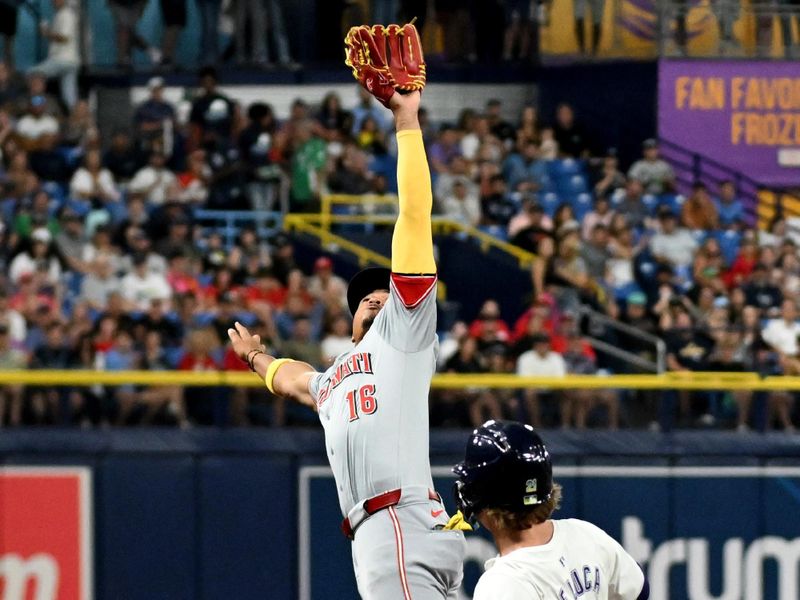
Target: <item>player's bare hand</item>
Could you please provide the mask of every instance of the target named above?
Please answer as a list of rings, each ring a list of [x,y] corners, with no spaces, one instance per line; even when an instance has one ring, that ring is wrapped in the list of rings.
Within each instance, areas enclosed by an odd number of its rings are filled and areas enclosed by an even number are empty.
[[[389,100],[389,108],[396,114],[399,112],[416,114],[419,109],[421,98],[421,92],[417,91],[415,91],[408,93],[404,93],[396,92]]]
[[[247,354],[253,350],[264,350],[264,346],[262,345],[260,336],[251,334],[247,328],[237,321],[232,328],[228,328],[228,334],[235,352],[242,360],[247,360]]]

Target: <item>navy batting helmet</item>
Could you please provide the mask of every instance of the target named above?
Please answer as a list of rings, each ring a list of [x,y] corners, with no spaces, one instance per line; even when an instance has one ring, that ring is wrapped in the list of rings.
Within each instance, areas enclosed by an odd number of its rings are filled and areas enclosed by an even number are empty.
[[[452,468],[457,477],[454,490],[457,505],[467,520],[474,522],[475,515],[485,508],[500,508],[512,511],[519,511],[532,508],[550,499],[553,488],[551,459],[543,441],[531,426],[516,422],[491,420],[473,431],[467,444],[465,460]]]

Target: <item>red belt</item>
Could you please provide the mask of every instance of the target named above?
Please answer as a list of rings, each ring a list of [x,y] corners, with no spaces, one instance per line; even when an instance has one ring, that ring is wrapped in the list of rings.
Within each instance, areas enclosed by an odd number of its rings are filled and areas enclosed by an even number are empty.
[[[396,489],[384,493],[364,501],[363,506],[364,512],[369,516],[399,503],[401,498],[401,489]],[[345,536],[350,540],[354,539],[354,532],[351,526],[349,518],[346,518],[342,521],[341,528]],[[428,490],[428,496],[430,500],[441,502],[439,494],[433,490]]]

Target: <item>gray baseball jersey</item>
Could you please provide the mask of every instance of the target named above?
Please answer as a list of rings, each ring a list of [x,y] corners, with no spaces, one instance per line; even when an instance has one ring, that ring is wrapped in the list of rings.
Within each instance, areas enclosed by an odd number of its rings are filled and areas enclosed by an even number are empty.
[[[351,351],[338,357],[328,370],[312,378],[309,387],[316,404],[325,433],[327,452],[337,485],[340,507],[344,516],[357,503],[387,491],[408,486],[432,486],[429,458],[429,431],[428,398],[431,379],[435,371],[437,354],[435,277],[412,277],[393,274],[389,298],[365,336]]]
[[[632,600],[648,598],[643,571],[620,544],[595,525],[578,519],[551,520],[554,526],[553,537],[547,544],[521,548],[486,562],[486,571],[480,579],[474,593],[473,600],[574,600],[578,598],[597,600]]]
[[[389,298],[363,339],[349,352],[337,358],[330,369],[310,379],[309,388],[316,403],[325,434],[327,453],[335,478],[342,515],[353,517],[365,500],[396,489],[402,489],[400,504],[376,513],[358,523],[352,547],[354,568],[360,594],[365,600],[397,598],[423,600],[455,599],[461,582],[465,544],[461,531],[442,531],[448,517],[439,501],[429,498],[432,481],[429,460],[429,431],[428,396],[437,356],[435,277],[391,275]]]

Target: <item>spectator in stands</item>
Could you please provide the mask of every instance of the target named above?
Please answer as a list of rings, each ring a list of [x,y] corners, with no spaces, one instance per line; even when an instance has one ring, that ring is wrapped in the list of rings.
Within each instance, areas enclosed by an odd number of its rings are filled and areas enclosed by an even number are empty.
[[[540,334],[533,338],[531,348],[519,356],[516,367],[516,374],[522,376],[564,377],[567,373],[565,359],[559,354],[551,350],[550,343],[550,337],[546,334]],[[540,399],[540,394],[547,395],[551,394],[550,390],[544,389],[537,390],[529,387],[524,389],[523,395],[529,420],[532,425],[538,428],[542,426]]]
[[[52,243],[52,235],[48,229],[40,227],[34,230],[31,234],[29,247],[18,254],[11,262],[8,274],[12,282],[18,283],[24,275],[36,275],[52,286],[58,286],[61,275],[61,267]]]
[[[714,347],[714,341],[707,333],[700,329],[696,328],[691,316],[685,309],[680,309],[676,313],[673,323],[665,333],[665,339],[667,347],[667,368],[674,372],[687,372],[705,371],[708,367],[708,359]],[[680,393],[680,414],[685,419],[698,414],[697,407],[692,407],[691,403],[692,397],[686,393]],[[707,408],[699,415],[703,424],[711,424],[713,417]],[[672,409],[670,400],[666,394],[662,410],[666,413],[671,413]],[[662,423],[665,416],[669,420],[673,419],[671,414],[663,414]]]
[[[619,428],[619,400],[615,391],[608,389],[576,389],[566,391],[561,406],[561,424],[563,428],[568,428],[574,422],[575,429],[586,429],[588,418],[595,407],[601,405],[606,408],[608,428],[613,431]],[[596,375],[598,370],[595,358],[585,352],[583,348],[584,342],[578,330],[574,329],[567,334],[567,347],[563,355],[567,374],[588,375]]]
[[[684,226],[692,230],[701,230],[705,231],[716,230],[719,224],[719,220],[717,210],[709,194],[705,185],[700,182],[696,182],[692,187],[692,192],[682,205],[681,219]]]
[[[148,80],[147,86],[150,96],[136,108],[133,120],[140,143],[141,148],[148,152],[158,149],[165,149],[172,146],[172,138],[175,127],[176,116],[174,108],[164,97],[164,78],[156,76]]]
[[[0,110],[9,111],[13,111],[15,106],[24,101],[26,91],[24,81],[13,69],[14,61],[2,61],[0,60]],[[2,11],[7,10],[6,5],[0,4],[0,34],[2,34],[2,28],[10,23],[3,18]]]
[[[479,340],[487,340],[487,332],[489,332],[490,339],[488,344],[493,344],[498,342],[505,343],[510,341],[510,331],[507,324],[501,317],[500,307],[496,300],[489,299],[484,302],[476,319],[470,324],[469,331],[469,335]]]
[[[129,132],[125,129],[117,129],[112,134],[109,147],[103,158],[103,166],[110,171],[115,180],[124,188],[139,169],[143,167],[146,159],[134,144]]]
[[[618,190],[625,187],[626,181],[625,177],[619,169],[618,158],[616,155],[616,149],[611,148],[603,159],[598,170],[592,174],[595,182],[593,187],[596,200],[602,197],[609,198]]]
[[[9,305],[9,290],[7,284],[0,287],[0,325],[5,325],[8,330],[9,341],[12,347],[20,348],[24,346],[27,334],[27,325],[24,317],[16,310]]]
[[[6,4],[0,3],[0,33],[3,37],[4,45],[3,43],[4,60],[7,65],[15,65],[15,39],[17,28],[18,14],[19,6],[15,4]],[[2,414],[0,411],[0,422],[2,422]],[[4,104],[0,100],[0,105]]]
[[[545,214],[541,205],[531,196],[524,196],[521,208],[508,224],[508,237],[512,243],[522,248],[535,253],[541,238],[549,235],[552,230],[552,220]]]
[[[530,105],[523,106],[520,116],[516,134],[516,142],[515,146],[516,151],[522,153],[528,142],[533,142],[538,146],[541,141],[541,127],[537,107]],[[496,135],[502,139],[502,137],[496,133]]]
[[[604,281],[606,278],[607,268],[611,255],[608,248],[609,244],[609,235],[607,226],[598,222],[593,227],[590,235],[581,245],[580,254],[586,266],[588,276],[598,281]]]
[[[504,233],[510,221],[516,213],[520,204],[514,201],[508,194],[505,179],[499,174],[490,178],[491,186],[488,194],[483,196],[480,201],[481,207],[481,222],[485,225],[500,227],[502,232]]]
[[[300,317],[295,320],[290,339],[281,344],[281,354],[288,356],[298,356],[298,360],[302,360],[316,367],[320,367],[323,362],[319,343],[314,340],[312,336],[312,324],[310,319],[306,317]]]
[[[292,212],[317,212],[319,208],[319,198],[324,177],[323,170],[327,162],[326,147],[325,142],[313,133],[313,123],[310,119],[306,119],[297,125],[293,142],[294,150],[291,161],[291,201],[290,205]]]
[[[436,401],[431,404],[431,418],[433,422],[437,422],[444,426],[453,426],[462,427],[473,422],[474,417],[483,413],[484,403],[486,396],[471,390],[457,391],[443,390],[441,394],[437,394]],[[462,335],[459,339],[457,350],[446,361],[442,370],[448,373],[480,373],[486,371],[483,358],[479,353],[477,340],[467,335]]]
[[[596,225],[604,225],[608,230],[611,226],[613,218],[616,213],[611,209],[611,205],[608,197],[599,195],[594,200],[593,210],[589,212],[583,217],[582,224],[582,239],[589,239]]]
[[[625,186],[625,192],[622,198],[615,206],[615,211],[617,214],[624,215],[627,221],[628,225],[635,229],[640,230],[646,227],[650,228],[651,223],[647,208],[642,199],[644,190],[642,183],[635,179],[629,179]]]
[[[355,144],[347,143],[342,154],[335,162],[335,168],[328,176],[327,181],[330,191],[334,193],[360,195],[368,193],[372,188],[374,176],[369,170],[369,164],[367,154]]]
[[[477,226],[481,219],[481,203],[476,193],[470,193],[462,180],[458,179],[453,182],[453,186],[451,194],[442,200],[442,216],[453,221],[474,227]]]
[[[82,273],[86,271],[87,265],[83,262],[82,257],[83,252],[86,241],[83,222],[79,215],[70,208],[65,208],[61,210],[60,221],[60,230],[55,237],[55,245],[60,256],[70,270]]]
[[[573,3],[575,19],[575,32],[579,50],[581,54],[586,54],[585,23],[587,19],[587,9],[591,12],[592,22],[592,35],[591,54],[596,56],[598,51],[600,40],[605,0],[575,0]]]
[[[517,133],[511,124],[503,118],[503,101],[498,98],[491,98],[486,103],[486,118],[489,124],[489,128],[493,135],[502,142],[506,150],[512,149],[517,138]],[[530,121],[530,114],[528,113],[528,121],[525,123],[525,110],[521,119],[520,127],[525,127],[527,131],[531,131],[531,126],[535,124],[536,114],[534,109],[533,122]]]
[[[432,168],[436,174],[440,174],[448,172],[451,164],[456,157],[461,156],[457,130],[452,126],[445,124],[441,128],[435,141],[428,150],[428,155]]]
[[[11,426],[17,426],[21,424],[22,410],[23,387],[16,384],[2,384],[0,388],[0,424],[2,426],[6,412],[8,413],[7,423]],[[28,362],[25,353],[13,347],[10,340],[8,324],[0,322],[0,371],[20,370],[26,368]]]
[[[70,182],[70,194],[74,200],[83,200],[89,202],[109,203],[118,201],[121,197],[116,185],[113,175],[108,169],[103,167],[100,152],[96,150],[89,150],[84,157],[83,164],[74,174]]]
[[[679,226],[677,217],[673,211],[667,207],[661,207],[658,212],[658,216],[661,230],[652,237],[649,244],[650,249],[655,258],[661,262],[680,270],[685,270],[692,264],[694,253],[697,248],[697,242],[688,230]]]
[[[137,310],[146,310],[154,299],[170,300],[172,296],[172,291],[164,275],[147,270],[147,254],[137,253],[132,258],[133,270],[122,278],[120,289],[126,301]]]
[[[665,192],[671,191],[674,187],[675,176],[672,167],[665,161],[659,157],[659,150],[658,143],[655,139],[649,138],[643,142],[643,158],[635,162],[631,167],[628,173],[628,178],[639,181],[647,193],[658,195]]]
[[[30,166],[39,179],[45,182],[57,183],[67,181],[71,173],[71,169],[64,154],[59,147],[60,138],[58,133],[47,133],[41,135],[35,148],[31,151],[29,156]]]
[[[709,237],[703,242],[694,258],[692,274],[694,282],[696,286],[706,286],[718,294],[726,294],[726,287],[722,277],[725,265],[721,250],[718,242],[714,237]]]
[[[322,339],[320,347],[324,366],[332,365],[336,357],[352,349],[353,345],[350,332],[350,320],[343,314],[334,318],[330,325],[328,333]]]
[[[199,63],[213,65],[219,60],[219,35],[218,28],[222,4],[222,0],[195,0],[201,21]]]
[[[557,143],[561,155],[565,157],[576,158],[585,158],[591,150],[591,144],[587,134],[581,125],[577,122],[572,106],[567,103],[561,102],[556,109],[555,123],[553,128],[554,138]]]
[[[134,270],[133,259],[140,255],[144,257],[146,271],[160,275],[165,275],[167,268],[166,259],[161,255],[153,251],[151,245],[151,241],[144,231],[138,227],[131,227],[126,239],[129,240],[128,253],[122,257],[120,265],[120,271],[124,273],[129,273]]]
[[[606,283],[613,288],[615,292],[627,293],[635,283],[634,268],[634,261],[648,241],[644,236],[636,244],[633,230],[625,224],[618,225],[610,230],[608,249],[609,254],[605,279]],[[622,217],[622,223],[626,222]]]
[[[658,335],[656,321],[648,309],[646,295],[640,291],[633,291],[626,296],[625,309],[621,317],[622,322],[633,327],[639,331],[654,336]],[[655,348],[653,343],[644,341],[640,337],[629,335],[622,331],[619,342],[621,347],[640,356],[649,360],[655,360]]]
[[[39,96],[44,97],[44,113],[54,117],[60,122],[64,115],[61,104],[57,98],[48,92],[47,87],[47,79],[40,73],[34,70],[30,70],[26,75],[27,93],[22,96],[14,112],[16,116],[20,116],[26,112],[33,98]]]
[[[147,203],[156,206],[161,205],[168,201],[176,191],[177,185],[177,180],[174,174],[166,165],[166,157],[161,151],[153,151],[150,155],[146,166],[138,170],[128,185],[128,190],[132,193],[142,194],[146,199]]]
[[[26,113],[18,121],[16,127],[16,133],[20,140],[22,147],[27,150],[34,150],[38,148],[42,145],[42,140],[47,136],[57,136],[60,129],[59,121],[54,117],[46,113],[46,97],[39,95],[31,97]]]
[[[121,280],[114,273],[112,261],[107,255],[100,255],[88,266],[88,272],[81,282],[79,298],[87,302],[92,309],[99,311],[105,310],[110,295],[120,289]]]
[[[511,191],[523,193],[537,191],[542,187],[542,183],[547,174],[547,164],[539,158],[539,146],[534,140],[528,140],[518,153],[509,154],[503,163],[503,175]]]
[[[96,140],[99,140],[99,132],[90,106],[88,100],[82,99],[77,102],[72,108],[63,126],[62,137],[62,145],[77,149],[79,148],[84,149],[96,147]]]
[[[339,95],[334,92],[329,92],[323,99],[316,117],[317,120],[322,129],[320,135],[328,142],[340,141],[349,136],[352,129],[352,115],[342,107]]]
[[[187,9],[186,0],[160,0],[160,9],[164,28],[162,37],[160,66],[170,68],[174,66],[175,56],[175,52],[180,34],[182,29],[186,28],[187,18]]]
[[[503,60],[508,61],[517,59],[530,60],[533,55],[538,57],[538,26],[537,16],[531,9],[531,3],[524,0],[509,0],[504,3],[506,14],[506,27],[504,35],[503,54]]]
[[[354,137],[361,131],[363,122],[368,118],[373,119],[381,131],[387,131],[389,127],[384,109],[375,102],[373,96],[365,89],[358,85],[358,103],[352,110],[352,126],[351,133]]]
[[[800,335],[800,325],[797,321],[797,306],[794,299],[784,299],[781,305],[781,317],[777,319],[770,319],[762,330],[761,336],[764,341],[776,353],[777,370],[778,374],[793,375],[800,375],[800,365],[798,339]],[[791,418],[792,406],[795,398],[790,394],[783,391],[772,395],[770,399],[771,409],[776,414],[781,425],[786,432],[793,432],[794,428]]]
[[[308,292],[316,299],[324,302],[328,299],[335,300],[341,308],[346,308],[346,291],[347,285],[345,281],[334,273],[332,260],[325,256],[321,256],[314,262],[314,274],[309,278],[308,285]]]
[[[729,227],[733,225],[741,224],[745,221],[744,206],[741,200],[738,196],[734,182],[730,180],[725,180],[719,184],[719,193],[718,197],[714,198],[714,204],[719,217],[719,224],[723,227]]]
[[[781,289],[774,284],[770,279],[770,274],[767,265],[758,262],[753,268],[749,282],[745,284],[744,288],[747,304],[757,307],[766,313],[770,311],[770,309],[779,307],[783,301],[783,295]]]
[[[48,58],[32,68],[47,78],[60,78],[61,96],[68,107],[72,108],[77,103],[78,97],[77,75],[80,64],[79,37],[80,33],[80,27],[78,15],[75,9],[69,4],[68,0],[52,0],[54,13],[52,26],[44,22],[40,24],[40,34],[49,41]]]
[[[232,101],[218,90],[218,75],[215,68],[208,66],[201,69],[198,74],[200,86],[200,94],[193,102],[189,120],[192,127],[191,136],[192,147],[197,147],[205,143],[206,133],[211,132],[216,133],[224,139],[228,139],[231,133],[235,107]],[[215,3],[220,0],[211,0]]]
[[[135,48],[147,52],[148,56],[153,64],[159,64],[162,58],[160,50],[149,45],[136,31],[136,26],[142,15],[146,4],[146,0],[108,0],[108,4],[114,20],[117,52],[117,64],[123,68],[130,68],[132,61],[132,49]]]

